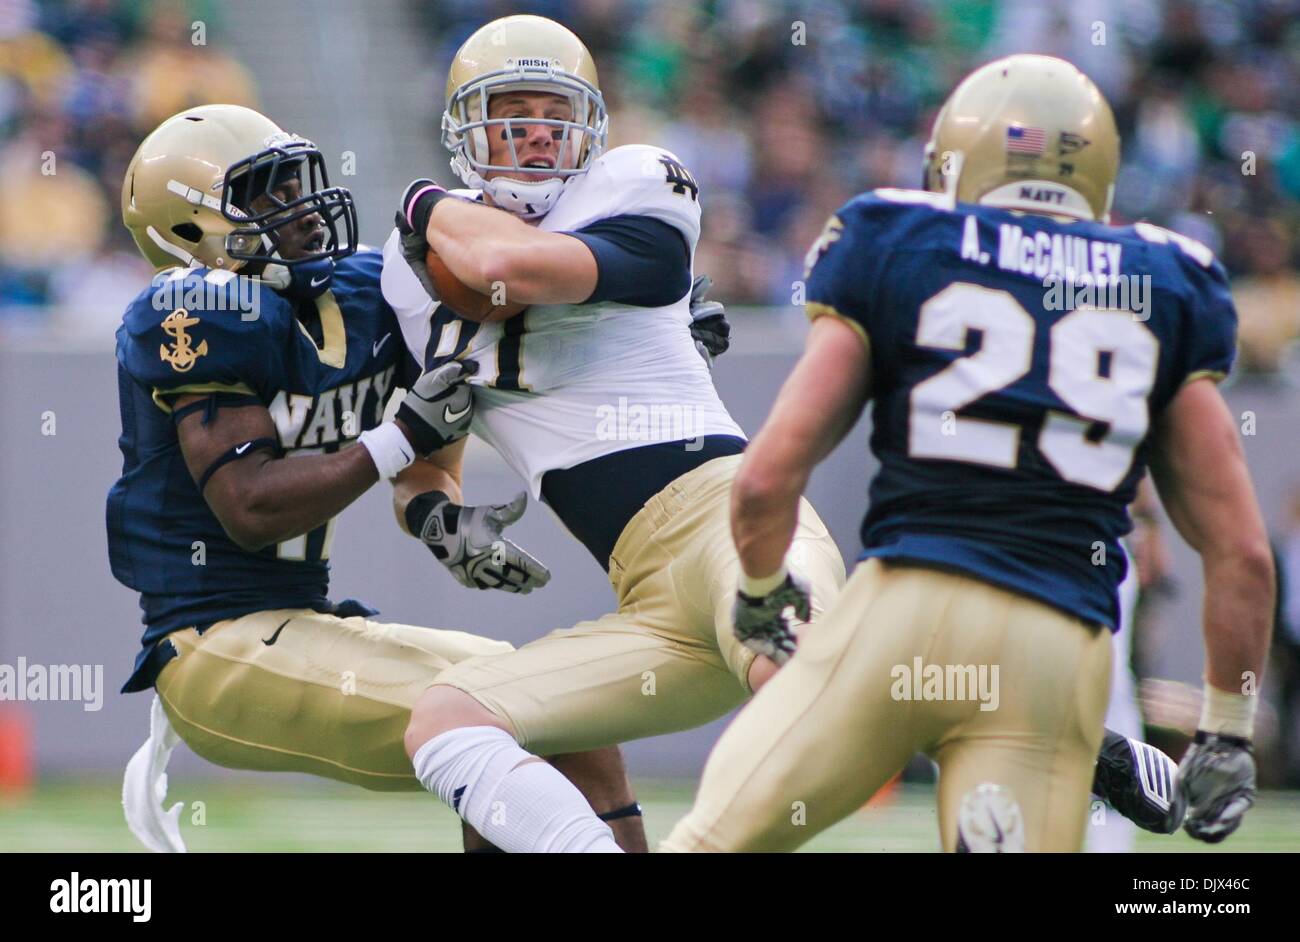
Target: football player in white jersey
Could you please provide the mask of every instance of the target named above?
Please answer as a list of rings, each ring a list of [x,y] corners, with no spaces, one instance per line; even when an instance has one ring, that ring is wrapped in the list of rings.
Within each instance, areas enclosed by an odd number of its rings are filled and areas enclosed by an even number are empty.
[[[618,610],[530,643],[511,656],[475,660],[425,692],[405,737],[418,779],[507,851],[617,850],[577,789],[533,756],[611,744],[703,725],[736,707],[790,653],[774,645],[751,651],[733,631],[733,605],[741,626],[781,618],[791,605],[805,621],[837,592],[845,577],[842,557],[811,505],[803,502],[787,571],[762,585],[742,584],[727,525],[731,482],[746,439],[718,397],[691,332],[692,260],[701,225],[698,185],[672,154],[653,146],[624,146],[604,153],[607,119],[592,59],[580,40],[565,28],[541,17],[515,16],[487,24],[456,55],[449,81],[443,138],[468,189],[451,195],[429,181],[417,181],[406,192],[397,230],[385,245],[384,294],[400,317],[406,342],[427,370],[452,358],[476,364],[474,432],[494,447],[609,572]],[[462,520],[483,510],[462,508],[436,492],[398,495],[398,516],[448,564],[484,549],[480,538],[466,551]],[[529,307],[520,315],[478,323],[454,316],[426,294],[425,254],[430,247],[465,287]]]
[[[418,778],[506,850],[613,850],[608,833],[575,789],[532,756],[610,744],[702,725],[738,704],[789,656],[795,640],[784,627],[790,609],[802,621],[829,605],[844,581],[843,559],[810,504],[803,500],[787,566],[769,580],[744,580],[728,532],[729,493],[745,438],[719,399],[697,347],[726,348],[707,323],[725,321],[692,290],[692,260],[700,223],[699,186],[672,154],[651,146],[623,146],[604,154],[606,117],[593,62],[578,37],[547,19],[521,15],[489,23],[458,52],[448,81],[444,139],[467,189],[448,193],[427,179],[410,185],[384,253],[383,291],[400,320],[407,346],[427,370],[456,358],[476,368],[474,432],[497,449],[609,573],[619,608],[609,615],[544,637],[507,656],[476,660],[441,676],[416,707],[406,740]],[[500,577],[527,586],[546,570],[519,552],[487,573],[493,542],[523,508],[464,508],[440,492],[403,486],[396,495],[397,515],[465,585],[495,588]],[[470,289],[527,308],[522,314],[500,304],[469,320],[448,311],[425,265],[431,247],[453,277]],[[1127,816],[1152,817],[1127,754],[1108,763],[1107,795]]]

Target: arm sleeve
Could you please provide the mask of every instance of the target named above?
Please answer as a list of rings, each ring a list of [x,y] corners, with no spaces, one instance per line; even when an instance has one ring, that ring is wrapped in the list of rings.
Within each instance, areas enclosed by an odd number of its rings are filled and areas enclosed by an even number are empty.
[[[620,215],[596,222],[579,230],[566,233],[587,245],[596,260],[598,272],[595,290],[585,303],[610,301],[644,307],[661,307],[674,303],[689,293],[692,281],[689,249],[684,238],[676,228],[658,219],[637,215]]]

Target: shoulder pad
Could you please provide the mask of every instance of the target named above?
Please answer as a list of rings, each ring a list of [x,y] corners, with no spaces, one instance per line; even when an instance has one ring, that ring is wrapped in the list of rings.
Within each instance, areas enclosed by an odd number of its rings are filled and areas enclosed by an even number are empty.
[[[349,277],[364,279],[368,278],[378,281],[383,263],[381,249],[369,246],[359,247],[356,252],[335,263],[335,279],[341,274]]]
[[[1163,248],[1151,254],[1162,260],[1167,275],[1155,274],[1161,284],[1182,286],[1175,292],[1181,296],[1185,321],[1180,325],[1179,336],[1186,351],[1184,370],[1188,378],[1200,375],[1224,376],[1229,372],[1235,359],[1237,316],[1227,273],[1210,248],[1197,240],[1149,223],[1137,223],[1131,228],[1140,238]]]
[[[129,306],[118,334],[118,358],[127,372],[142,384],[153,389],[161,406],[166,395],[202,391],[226,391],[257,395],[271,378],[273,356],[278,347],[273,335],[277,325],[294,316],[284,300],[259,281],[229,272],[198,268],[163,271]]]
[[[895,204],[916,205],[924,205],[945,211],[953,211],[954,206],[949,197],[945,194],[922,190],[886,187],[877,189],[863,195],[862,199]]]
[[[599,220],[622,215],[639,215],[658,219],[678,229],[693,250],[699,238],[701,216],[698,184],[691,172],[668,150],[648,145],[627,145],[613,149],[594,162],[590,170],[573,186],[570,205],[566,206],[564,197],[555,209],[564,208],[562,228],[575,229]]]

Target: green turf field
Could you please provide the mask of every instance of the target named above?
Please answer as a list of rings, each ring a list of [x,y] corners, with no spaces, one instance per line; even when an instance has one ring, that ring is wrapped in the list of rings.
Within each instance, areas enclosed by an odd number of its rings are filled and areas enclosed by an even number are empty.
[[[169,802],[186,801],[181,830],[192,851],[448,851],[460,850],[459,820],[429,795],[376,795],[334,783],[251,777],[244,782],[173,781]],[[118,781],[46,782],[21,800],[0,800],[0,851],[128,851],[141,849],[128,831],[121,813]],[[931,787],[920,785],[901,788],[893,801],[861,811],[811,841],[805,849],[830,852],[931,851],[938,849]],[[1138,851],[1300,851],[1300,792],[1264,792],[1238,833],[1217,848],[1197,843],[1183,835],[1168,837],[1139,834]],[[652,846],[686,811],[693,795],[693,783],[642,780],[637,783]]]

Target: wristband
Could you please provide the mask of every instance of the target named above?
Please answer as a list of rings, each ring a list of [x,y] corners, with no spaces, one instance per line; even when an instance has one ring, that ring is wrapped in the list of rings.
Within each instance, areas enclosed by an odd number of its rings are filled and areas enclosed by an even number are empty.
[[[739,578],[738,588],[741,594],[747,597],[756,599],[764,597],[784,583],[788,575],[787,565],[783,561],[778,570],[768,577],[754,578],[747,575],[742,568]]]
[[[415,453],[411,444],[398,426],[390,420],[362,433],[358,438],[358,442],[366,448],[379,473],[381,478],[392,479],[414,461]]]
[[[1204,686],[1202,712],[1198,728],[1204,732],[1236,737],[1247,740],[1251,740],[1258,701],[1258,696],[1229,693],[1214,687],[1207,682]]]
[[[406,220],[412,231],[423,236],[427,228],[429,218],[434,207],[438,201],[451,195],[445,189],[430,181],[423,186],[408,200],[404,209]]]

